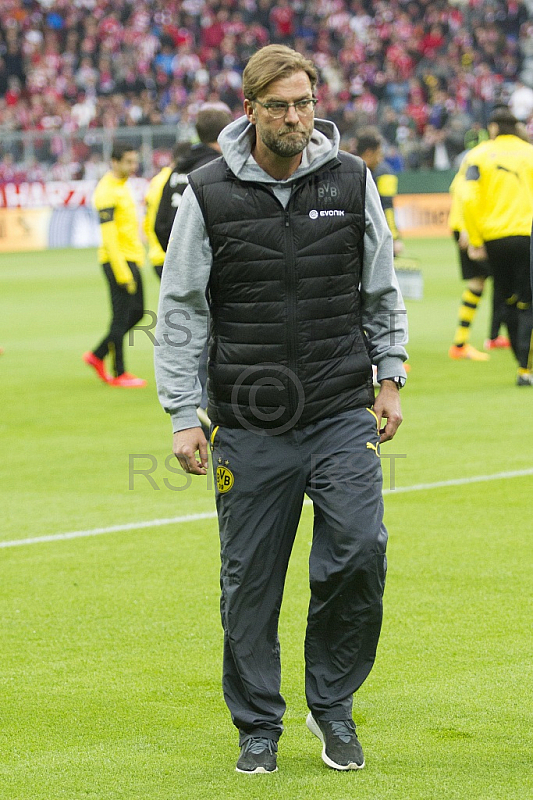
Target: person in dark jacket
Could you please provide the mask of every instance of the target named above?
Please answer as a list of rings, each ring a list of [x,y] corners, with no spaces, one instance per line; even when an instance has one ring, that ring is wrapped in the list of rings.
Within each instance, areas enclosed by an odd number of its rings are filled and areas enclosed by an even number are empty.
[[[155,218],[154,231],[163,251],[167,251],[176,212],[188,182],[188,173],[220,156],[221,151],[217,139],[222,130],[233,120],[230,111],[224,104],[205,104],[198,113],[196,121],[196,129],[200,142],[192,145],[178,157],[163,189]],[[202,389],[201,399],[197,411],[201,418],[204,432],[208,433],[210,421],[206,411],[207,401],[207,346],[205,346],[199,362],[198,375]],[[163,266],[158,276],[161,278]]]
[[[155,220],[154,230],[162,248],[166,253],[177,208],[188,182],[187,177],[188,173],[216,158],[220,155],[220,148],[217,142],[218,137],[223,128],[233,120],[229,109],[206,105],[200,109],[197,116],[196,128],[200,142],[193,145],[177,159],[176,163],[163,189]]]
[[[156,375],[160,400],[173,422],[173,451],[187,474],[207,474],[207,443],[195,412],[199,402],[198,361],[206,339],[205,317],[210,314],[208,383],[211,448],[221,547],[221,613],[224,632],[223,690],[239,739],[238,773],[275,773],[285,702],[280,692],[281,671],[277,624],[288,564],[306,493],[314,505],[314,529],[309,564],[311,594],[305,643],[307,728],[322,741],[322,760],[334,770],[359,770],[365,763],[352,716],[353,696],[373,666],[381,626],[387,532],[384,528],[380,444],[393,438],[401,421],[399,389],[405,380],[406,313],[394,271],[392,239],[372,177],[361,158],[339,151],[340,132],[332,122],[314,118],[316,69],[303,55],[283,45],[267,45],[252,56],[243,72],[244,113],[218,137],[223,156],[191,173],[176,216],[162,277],[155,352]],[[376,399],[371,381],[374,361],[381,386]]]

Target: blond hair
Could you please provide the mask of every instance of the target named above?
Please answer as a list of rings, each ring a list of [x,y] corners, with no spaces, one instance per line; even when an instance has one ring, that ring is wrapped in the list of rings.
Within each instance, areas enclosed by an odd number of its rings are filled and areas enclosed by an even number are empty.
[[[270,83],[290,76],[297,72],[305,72],[310,79],[312,91],[314,91],[318,78],[317,71],[313,63],[298,52],[284,45],[275,44],[265,46],[259,50],[250,58],[243,72],[243,92],[246,99],[252,101],[262,94]]]

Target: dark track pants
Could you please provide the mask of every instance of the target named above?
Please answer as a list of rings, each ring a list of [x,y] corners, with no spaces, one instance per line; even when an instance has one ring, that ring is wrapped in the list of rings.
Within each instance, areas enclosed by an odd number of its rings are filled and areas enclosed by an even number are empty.
[[[530,278],[530,236],[513,236],[485,242],[487,254],[494,280],[494,289],[505,299],[507,310],[506,322],[513,352],[521,368],[531,368],[532,364],[531,346],[533,325],[532,296]]]
[[[305,494],[311,498],[314,508],[314,528],[309,564],[311,594],[305,643],[307,705],[318,719],[351,719],[354,692],[360,687],[373,666],[382,620],[382,599],[385,581],[387,532],[383,524],[382,471],[376,448],[378,440],[376,418],[368,408],[359,408],[279,436],[267,436],[241,429],[213,428],[212,445],[221,546],[221,612],[224,635],[223,689],[226,701],[242,742],[251,735],[279,739],[286,704],[280,693],[281,673],[278,622],[286,573]]]
[[[102,265],[103,270],[109,286],[112,314],[109,331],[93,353],[98,358],[103,359],[110,353],[113,360],[113,371],[115,376],[121,375],[125,370],[123,351],[123,341],[125,334],[140,321],[144,314],[143,284],[139,269],[135,263],[128,261],[128,265],[137,284],[137,290],[135,294],[129,294],[125,288],[117,284],[111,265],[107,263]]]

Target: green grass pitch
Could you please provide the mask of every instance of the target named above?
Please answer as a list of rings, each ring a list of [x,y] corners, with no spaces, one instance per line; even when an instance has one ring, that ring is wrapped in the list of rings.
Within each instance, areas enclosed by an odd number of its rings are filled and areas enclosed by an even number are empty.
[[[319,743],[306,731],[303,683],[303,637],[308,596],[307,567],[313,511],[306,505],[290,568],[280,627],[284,692],[288,706],[279,754],[279,772],[272,776],[243,776],[234,772],[238,741],[222,699],[220,685],[222,635],[218,615],[218,536],[214,517],[110,532],[92,536],[13,545],[21,540],[213,512],[214,498],[205,478],[188,485],[164,465],[171,446],[171,427],[157,401],[152,370],[152,344],[146,332],[136,332],[127,352],[128,369],[150,380],[147,390],[119,390],[100,384],[80,356],[96,344],[107,323],[107,301],[94,250],[0,255],[1,435],[0,625],[0,800],[280,800],[443,800],[524,800],[532,795],[531,758],[531,578],[533,390],[514,386],[515,368],[510,352],[495,352],[488,363],[456,363],[447,358],[462,288],[452,239],[408,241],[406,255],[418,259],[424,275],[424,300],[409,302],[411,375],[402,396],[404,423],[395,440],[383,448],[386,492],[386,520],[390,535],[384,626],[375,668],[356,697],[353,711],[368,764],[361,773],[335,773],[321,764]],[[472,342],[480,348],[488,330],[488,298],[483,300],[473,328]],[[157,309],[158,281],[149,269],[145,273],[148,309]],[[136,469],[156,466],[150,477],[128,471],[131,458]]]

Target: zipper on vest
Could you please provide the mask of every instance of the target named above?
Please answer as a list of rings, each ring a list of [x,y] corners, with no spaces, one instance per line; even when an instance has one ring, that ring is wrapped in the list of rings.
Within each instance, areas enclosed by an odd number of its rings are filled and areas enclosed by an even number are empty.
[[[298,379],[297,374],[297,362],[296,358],[297,348],[297,326],[296,303],[296,273],[295,268],[296,264],[293,238],[290,225],[290,213],[286,208],[285,213],[285,230],[287,277],[286,285],[287,289],[288,327],[288,367],[293,373],[295,379]],[[295,381],[289,374],[288,386],[290,413],[291,418],[296,414],[298,397],[297,397]]]

